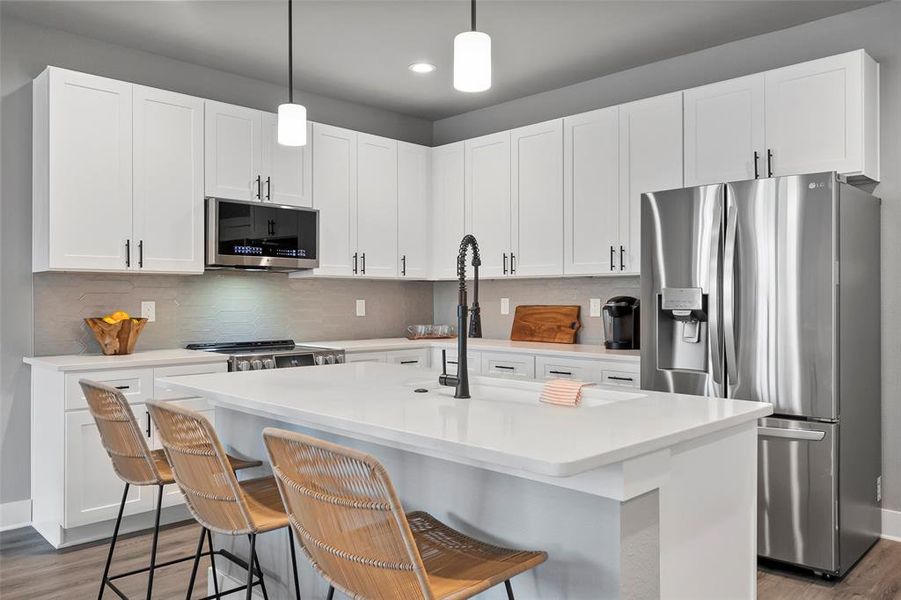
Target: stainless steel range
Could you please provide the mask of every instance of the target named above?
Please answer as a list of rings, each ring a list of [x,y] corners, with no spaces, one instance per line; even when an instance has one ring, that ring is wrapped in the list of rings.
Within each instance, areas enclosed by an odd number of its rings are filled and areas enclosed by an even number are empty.
[[[242,371],[337,364],[345,363],[345,351],[341,349],[334,349],[312,346],[296,345],[293,340],[267,340],[261,341],[187,344],[186,349],[220,353],[229,355],[228,371]]]

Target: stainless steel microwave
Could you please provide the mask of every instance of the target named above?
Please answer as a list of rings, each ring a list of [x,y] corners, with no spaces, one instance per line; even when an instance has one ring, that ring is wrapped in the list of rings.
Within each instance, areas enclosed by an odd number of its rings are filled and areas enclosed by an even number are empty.
[[[206,199],[206,268],[256,269],[278,271],[293,271],[318,267],[319,211],[315,209],[260,202],[239,201],[211,197]]]

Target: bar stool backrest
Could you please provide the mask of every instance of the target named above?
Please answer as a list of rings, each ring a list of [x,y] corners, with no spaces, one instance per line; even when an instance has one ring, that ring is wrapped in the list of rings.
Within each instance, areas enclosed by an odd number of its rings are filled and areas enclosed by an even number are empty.
[[[173,471],[174,479],[185,497],[186,503],[196,520],[205,527],[215,532],[232,535],[255,533],[245,498],[213,427],[203,415],[168,403],[148,400],[147,405],[159,432],[164,451]]]
[[[102,383],[82,379],[79,382],[87,402],[89,410],[94,419],[99,431],[102,445],[110,457],[115,473],[125,482],[134,485],[159,485],[162,479],[151,454],[144,435],[137,422],[127,399],[120,390]]]
[[[297,433],[267,427],[264,437],[274,473],[292,526],[300,539],[302,548],[314,566],[332,585],[353,598],[379,599],[400,598],[433,598],[423,563],[398,497],[384,467],[372,456]]]

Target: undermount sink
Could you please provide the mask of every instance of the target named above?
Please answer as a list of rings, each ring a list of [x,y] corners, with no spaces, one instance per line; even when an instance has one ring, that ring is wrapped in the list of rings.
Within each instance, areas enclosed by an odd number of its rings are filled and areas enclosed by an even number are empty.
[[[471,380],[470,389],[471,401],[509,402],[521,404],[538,404],[543,385],[539,382],[510,380],[497,378],[476,377]],[[595,384],[584,387],[580,406],[593,407],[620,401],[642,398],[646,394],[616,390]],[[436,394],[444,397],[453,398],[455,391],[454,387],[443,386],[431,379],[418,379],[408,382],[411,392],[425,395]]]

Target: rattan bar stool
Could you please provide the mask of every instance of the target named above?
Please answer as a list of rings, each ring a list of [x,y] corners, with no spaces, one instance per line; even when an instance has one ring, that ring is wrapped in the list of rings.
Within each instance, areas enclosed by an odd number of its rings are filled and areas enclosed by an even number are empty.
[[[295,597],[300,600],[300,591],[293,537],[274,476],[239,481],[229,467],[227,457],[213,427],[205,417],[193,411],[159,401],[148,401],[147,405],[159,431],[163,447],[173,471],[175,480],[185,497],[187,506],[203,528],[198,546],[187,595],[190,600],[205,535],[210,538],[209,531],[232,536],[247,535],[250,543],[250,553],[246,562],[230,556],[232,560],[247,570],[246,584],[220,593],[217,585],[215,594],[204,598],[208,600],[243,590],[247,600],[251,600],[252,588],[258,585],[264,597],[268,600],[263,574],[256,551],[256,539],[258,534],[284,528],[287,532],[293,570]]]
[[[427,599],[458,600],[471,597],[503,582],[509,599],[514,599],[510,579],[543,563],[548,558],[545,552],[512,550],[484,543],[456,531],[424,512],[404,513],[388,474],[379,461],[370,455],[300,434],[267,427],[263,432],[265,443],[291,525],[297,534],[303,551],[316,569],[330,584],[328,599],[332,599],[336,588],[354,599]]]
[[[79,382],[100,434],[102,443],[111,460],[115,472],[125,485],[97,599],[101,599],[107,586],[123,600],[129,600],[112,581],[148,571],[147,599],[151,599],[155,569],[195,559],[195,553],[156,565],[156,557],[164,486],[175,483],[170,466],[162,450],[150,450],[145,437],[124,394],[119,390],[104,384],[81,379]],[[149,566],[110,576],[109,573],[129,490],[131,485],[142,486],[154,485],[158,487],[155,520]],[[236,470],[259,466],[262,462],[242,459],[228,456],[230,468]]]

